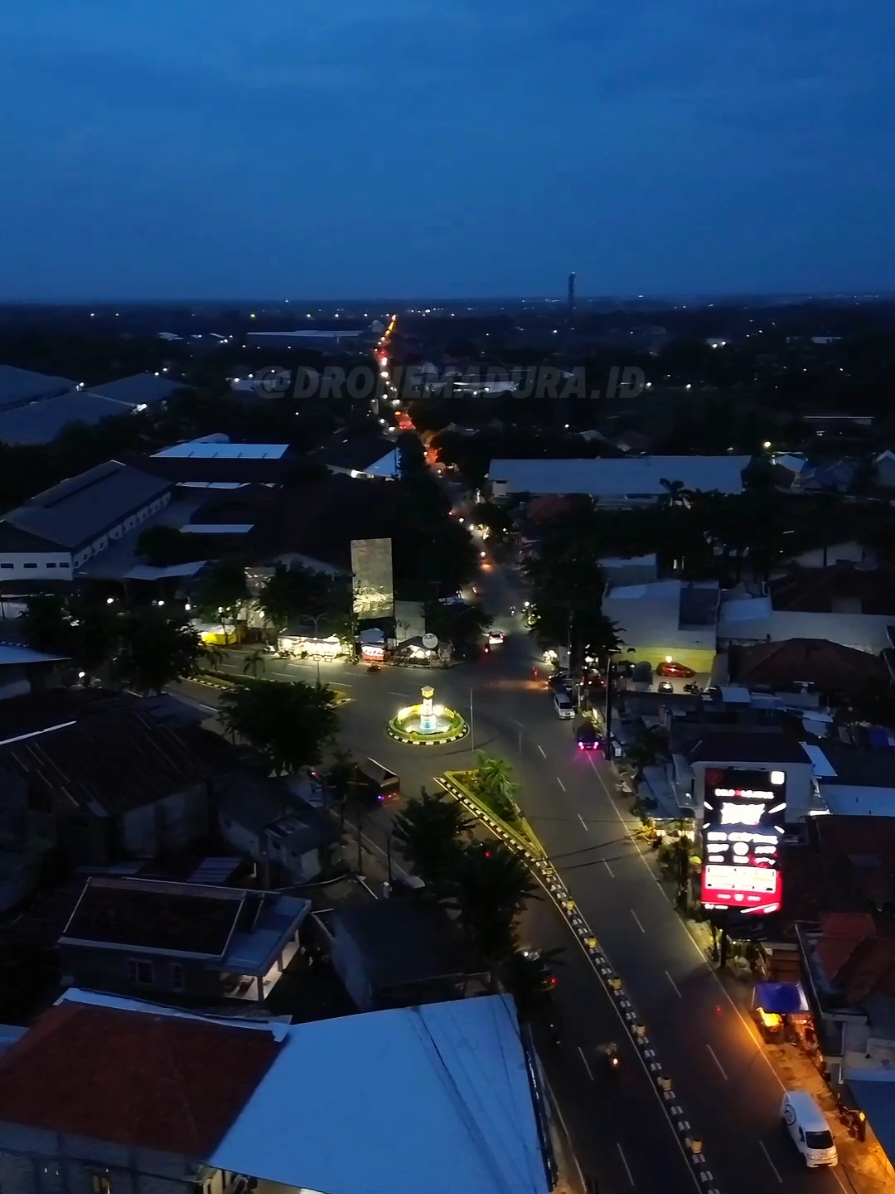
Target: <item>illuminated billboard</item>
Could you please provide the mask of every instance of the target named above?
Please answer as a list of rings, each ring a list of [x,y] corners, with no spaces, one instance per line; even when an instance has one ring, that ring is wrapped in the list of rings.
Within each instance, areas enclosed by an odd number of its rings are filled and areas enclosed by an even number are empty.
[[[354,614],[359,619],[392,617],[394,613],[394,597],[392,559],[392,542],[390,538],[377,539],[351,540],[351,557],[353,577],[353,596]]]
[[[708,768],[705,773],[703,838],[702,902],[706,907],[739,908],[742,912],[769,913],[779,908],[782,896],[782,880],[779,868],[780,840],[783,834],[786,803],[786,774],[778,770],[747,770],[735,768]]]

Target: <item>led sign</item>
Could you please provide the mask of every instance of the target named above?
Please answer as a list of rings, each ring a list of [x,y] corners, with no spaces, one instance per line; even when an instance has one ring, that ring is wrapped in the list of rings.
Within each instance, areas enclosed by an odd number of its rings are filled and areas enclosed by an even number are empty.
[[[750,771],[732,768],[706,769],[703,829],[704,862],[702,876],[702,902],[706,907],[739,908],[745,912],[771,912],[780,906],[782,883],[779,868],[779,844],[785,810],[785,773],[777,771]]]

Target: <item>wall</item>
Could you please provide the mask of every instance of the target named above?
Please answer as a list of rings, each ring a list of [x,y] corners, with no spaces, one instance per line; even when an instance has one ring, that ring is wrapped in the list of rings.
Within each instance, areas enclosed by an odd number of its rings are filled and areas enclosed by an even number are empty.
[[[152,951],[142,950],[105,949],[98,946],[61,943],[58,948],[63,983],[89,989],[147,997],[156,992],[215,998],[221,997],[224,978],[221,972],[207,969],[204,962],[188,958],[176,958],[154,955]],[[130,962],[147,961],[153,965],[152,983],[135,982],[131,975]],[[175,966],[181,967],[182,984],[178,984]]]
[[[79,567],[89,559],[103,551],[108,545],[110,539],[117,540],[168,505],[172,494],[168,492],[157,498],[150,504],[130,514],[121,521],[99,535],[89,543],[82,545],[73,557],[74,568]]]
[[[93,1194],[93,1179],[99,1176],[107,1178],[111,1194],[194,1194],[196,1170],[186,1159],[142,1149],[134,1149],[101,1141],[8,1124],[0,1124],[0,1189],[9,1194]]]
[[[152,803],[132,810],[122,817],[119,824],[118,844],[121,851],[131,857],[153,858],[166,851],[178,852],[205,837],[208,830],[208,798],[204,783]]]
[[[353,938],[337,922],[330,952],[333,966],[359,1011],[363,1012],[373,1010],[373,996],[372,985],[363,952]]]
[[[790,558],[787,562],[806,568],[822,568],[831,567],[840,561],[856,563],[862,562],[870,554],[858,543],[853,541],[831,545],[826,548],[815,548]]]
[[[0,582],[15,580],[42,580],[71,581],[73,562],[71,553],[56,549],[43,552],[37,551],[23,552],[7,552],[0,554]]]

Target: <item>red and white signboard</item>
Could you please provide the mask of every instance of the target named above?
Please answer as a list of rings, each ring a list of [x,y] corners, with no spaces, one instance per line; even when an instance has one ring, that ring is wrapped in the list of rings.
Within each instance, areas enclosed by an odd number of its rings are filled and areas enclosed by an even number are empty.
[[[782,877],[780,871],[773,867],[759,867],[752,865],[731,865],[706,863],[703,869],[702,882],[702,903],[708,906],[737,907],[744,911],[769,913],[778,909],[782,896]]]
[[[702,877],[702,903],[708,908],[737,908],[744,912],[768,913],[779,910],[782,897],[779,848],[784,829],[785,803],[785,774],[775,770],[764,772],[726,768],[707,770],[703,826],[704,863]]]

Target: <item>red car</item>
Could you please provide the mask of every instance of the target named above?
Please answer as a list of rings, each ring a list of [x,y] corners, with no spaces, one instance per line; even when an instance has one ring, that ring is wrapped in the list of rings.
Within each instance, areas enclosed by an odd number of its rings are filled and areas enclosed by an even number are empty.
[[[659,664],[656,668],[656,672],[659,676],[690,679],[695,676],[695,671],[684,665],[674,661],[666,661]]]

